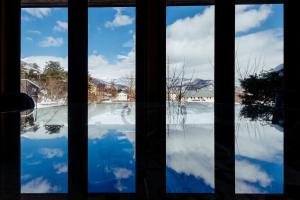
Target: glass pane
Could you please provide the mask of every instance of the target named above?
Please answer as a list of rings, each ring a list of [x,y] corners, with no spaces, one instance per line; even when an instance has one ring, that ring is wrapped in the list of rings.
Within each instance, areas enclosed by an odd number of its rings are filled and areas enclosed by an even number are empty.
[[[135,8],[89,8],[89,78],[89,82],[88,89],[89,93],[88,122],[88,181],[89,185],[88,189],[90,193],[104,192],[114,193],[123,192],[128,193],[135,192]]]
[[[283,113],[283,39],[283,5],[244,5],[242,6],[236,6],[236,69],[235,92],[236,102],[235,111],[236,129],[235,133],[236,141],[235,147],[236,169],[236,185],[235,187],[236,193],[283,193],[283,126],[284,122]]]
[[[67,9],[65,8],[56,9],[50,8],[22,8],[21,14],[21,91],[31,96],[35,102],[35,109],[21,113],[21,193],[63,193],[67,192],[68,160],[67,138],[68,134],[67,101],[68,68],[67,61],[67,44],[68,40],[67,33],[68,28]]]
[[[166,175],[167,187],[166,189],[168,193],[210,193],[214,192],[214,63],[214,6],[196,6],[192,7],[167,7],[167,31],[166,35],[167,57],[166,73],[167,97],[166,101],[167,111],[166,118],[167,122],[166,145]]]

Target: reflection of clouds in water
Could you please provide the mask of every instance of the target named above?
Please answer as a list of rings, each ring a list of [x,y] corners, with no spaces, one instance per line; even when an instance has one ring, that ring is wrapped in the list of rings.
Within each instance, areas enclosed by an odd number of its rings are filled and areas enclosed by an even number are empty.
[[[116,177],[117,181],[116,185],[115,183],[115,188],[120,192],[125,190],[126,189],[128,188],[126,186],[122,184],[121,180],[123,179],[127,179],[132,176],[133,176],[133,174],[132,170],[129,170],[125,168],[117,168],[113,169],[114,176]]]
[[[49,159],[57,157],[63,157],[64,154],[62,150],[58,148],[41,148],[40,150],[39,148],[39,153],[45,157],[45,158],[49,158]]]
[[[122,184],[120,180],[118,180],[114,187],[120,192],[121,192],[127,189],[127,187],[126,186]]]
[[[54,164],[53,167],[56,171],[57,174],[67,173],[68,171],[68,165],[63,163],[56,163],[58,164]]]
[[[261,191],[256,187],[250,184],[258,184],[260,187],[264,188],[270,186],[272,182],[272,178],[264,171],[257,165],[255,165],[245,160],[241,161],[236,160],[236,192],[239,193],[259,193],[263,192]]]
[[[21,181],[25,181],[31,178],[32,176],[29,174],[23,174],[25,175],[21,175]]]
[[[239,157],[243,157],[243,160],[236,160],[236,182],[235,189],[237,193],[264,193],[277,192],[281,191],[283,184],[282,180],[280,178],[283,174],[282,163],[283,165],[283,130],[275,126],[257,121],[250,121],[247,119],[240,117],[239,113],[241,107],[236,105],[236,120],[235,135],[236,139],[235,146],[235,154]]]
[[[104,139],[104,138],[106,135],[111,133],[111,131],[116,132],[119,134],[117,137],[118,140],[128,140],[133,146],[134,154],[133,155],[133,159],[135,159],[135,125],[122,125],[116,124],[118,125],[103,125],[99,126],[93,125],[89,125],[88,130],[88,138],[92,140],[93,140],[93,144],[96,145],[98,140]]]
[[[130,177],[131,176],[133,176],[133,174],[132,170],[129,170],[125,168],[117,168],[113,169],[114,176],[118,179],[126,179]]]
[[[21,193],[54,193],[59,191],[59,189],[57,186],[53,185],[47,180],[42,177],[38,177],[22,185],[21,186]]]
[[[133,147],[129,149],[127,148],[121,150],[128,153],[130,153],[133,149],[133,155],[132,159],[135,160],[136,155],[135,146],[135,126],[133,125],[107,125],[97,126],[91,125],[87,128],[89,128],[88,133],[88,138],[93,141],[91,142],[95,145],[96,145],[98,140],[106,139],[105,138],[108,134],[112,134],[117,133],[117,135],[116,139],[119,141],[125,140],[129,141],[132,146]],[[131,159],[129,162],[133,162]]]
[[[89,125],[88,128],[88,138],[91,139],[104,139],[102,138],[111,132],[109,131],[118,132],[122,135],[118,136],[119,141],[120,140],[127,138],[131,143],[134,143],[135,141],[135,125],[122,125],[118,124],[106,125],[105,124],[100,126],[93,125]]]
[[[30,166],[38,165],[41,164],[41,161],[34,161],[32,162],[27,162],[26,164]]]
[[[259,189],[256,187],[250,184],[245,181],[242,181],[236,178],[235,185],[235,192],[238,193],[261,193]]]
[[[33,157],[33,153],[29,153],[31,154],[26,154],[25,157],[27,159],[29,159]]]
[[[173,169],[178,173],[183,173],[187,175],[192,175],[199,178],[202,178],[206,184],[214,188],[214,144],[213,129],[212,125],[188,125],[185,129],[185,133],[182,131],[172,129],[172,126],[170,126],[170,133],[167,137],[167,143],[166,147],[167,157],[167,166]]]
[[[186,107],[187,115],[184,123],[187,124],[212,124],[214,121],[214,104],[212,103],[190,103],[186,105]],[[177,106],[172,105],[170,108],[168,106],[166,121],[167,119],[167,124],[176,124],[180,122],[180,121],[176,120],[181,117],[176,114]]]
[[[251,122],[242,120],[244,121],[237,122],[241,124],[238,124],[236,130],[236,141],[235,145],[236,151],[236,155],[242,156],[255,159],[275,163],[283,163],[283,133],[279,130],[274,127],[267,125],[265,126],[259,125],[259,122]]]

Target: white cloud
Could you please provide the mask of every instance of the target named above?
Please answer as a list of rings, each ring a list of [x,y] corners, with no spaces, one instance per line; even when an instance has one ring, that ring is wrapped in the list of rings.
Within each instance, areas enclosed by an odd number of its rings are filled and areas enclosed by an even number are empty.
[[[123,8],[115,8],[113,9],[117,12],[116,13],[113,20],[112,21],[108,21],[105,23],[105,27],[109,28],[113,28],[123,26],[129,25],[133,23],[133,18],[127,15],[122,14]]]
[[[167,58],[169,63],[172,70],[185,64],[185,68],[187,69],[187,77],[193,77],[209,79],[213,79],[214,73],[213,63],[214,61],[214,7],[211,6],[205,9],[203,13],[200,13],[193,16],[180,19],[171,24],[167,26],[166,40],[167,40],[166,46]]]
[[[132,48],[134,44],[134,41],[133,40],[129,40],[122,45],[122,46],[126,48]]]
[[[56,21],[56,25],[54,26],[53,30],[59,32],[64,32],[68,31],[68,22],[64,21]]]
[[[51,13],[51,8],[22,8],[22,12],[23,11],[34,17],[41,19],[45,17],[50,15]]]
[[[271,15],[272,11],[272,6],[270,5],[262,5],[258,7],[253,6],[249,5],[240,5],[236,6],[236,22],[235,20],[236,28],[236,32],[246,32],[250,30],[251,29],[258,27]]]
[[[48,180],[47,180],[42,177],[38,177],[26,183],[21,185],[21,193],[53,193],[58,192],[59,188],[56,186],[50,184]]]
[[[185,64],[186,74],[186,78],[200,78],[213,80],[214,76],[214,7],[207,7],[204,11],[193,16],[180,19],[167,26],[167,42],[166,46],[167,50],[167,58],[170,65],[170,71],[180,68]],[[261,68],[267,70],[275,67],[283,62],[283,32],[282,28],[272,29],[251,33],[246,33],[254,28],[261,27],[263,22],[271,17],[272,7],[267,5],[257,6],[237,6],[236,13],[237,11],[237,31],[243,31],[243,35],[236,37],[236,48],[240,70],[243,74],[248,69],[247,65],[249,60],[252,65],[259,60],[261,60]],[[236,81],[240,77],[236,74]]]
[[[30,37],[26,37],[26,40],[31,41],[32,41],[34,40]]]
[[[242,78],[248,74],[258,73],[263,70],[269,70],[283,63],[283,31],[282,27],[277,29],[271,29],[263,31],[253,33],[237,37],[236,37],[235,41],[236,49],[236,82],[240,78]]]
[[[40,66],[42,70],[44,69],[47,63],[47,62],[52,61],[59,62],[64,69],[67,70],[68,68],[68,57],[64,57],[48,56],[32,56],[28,57],[25,57],[21,59],[23,61],[27,63],[35,63],[39,66]]]
[[[67,173],[68,171],[68,165],[67,164],[59,163],[58,164],[54,164],[53,166],[56,171],[57,174]]]
[[[45,158],[49,158],[49,159],[57,157],[63,157],[64,154],[62,150],[57,148],[41,148],[39,151],[39,153],[45,157]]]
[[[117,79],[133,73],[135,73],[135,38],[133,34],[133,42],[132,49],[125,55],[117,55],[117,59],[115,62],[111,62],[104,56],[95,52],[94,51],[92,55],[89,55],[88,61],[89,71],[92,75],[93,77],[101,79],[109,82],[113,79]]]
[[[27,22],[31,20],[32,19],[28,16],[26,16],[22,15],[21,18],[21,20]]]
[[[46,38],[43,39],[45,40],[40,41],[39,44],[40,47],[58,47],[62,45],[63,43],[63,38],[59,37],[59,38],[50,37],[46,37]]]
[[[236,192],[239,193],[245,193],[249,192],[254,193],[252,192],[261,193],[262,191],[250,184],[258,184],[259,186],[264,188],[270,186],[272,182],[272,178],[258,166],[254,164],[248,162],[244,160],[242,161],[236,160],[236,168],[235,172],[236,182]]]

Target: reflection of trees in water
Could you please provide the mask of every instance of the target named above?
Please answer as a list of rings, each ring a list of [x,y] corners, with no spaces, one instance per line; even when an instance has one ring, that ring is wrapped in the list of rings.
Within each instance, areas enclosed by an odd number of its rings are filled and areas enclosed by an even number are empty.
[[[187,107],[185,103],[181,102],[168,102],[167,105],[167,134],[169,134],[170,130],[170,125],[174,126],[174,128],[183,130],[184,132],[185,128],[185,125],[187,117]]]
[[[59,125],[54,124],[50,125],[44,125],[45,129],[46,131],[47,129],[47,133],[50,134],[57,134],[61,131],[59,130],[65,125]]]
[[[238,140],[239,134],[245,134],[253,136],[259,139],[263,134],[263,130],[261,130],[261,127],[268,126],[271,124],[261,121],[250,121],[245,118],[241,115],[239,115],[236,120],[235,125],[235,138],[236,150],[236,154],[240,154]],[[246,133],[242,133],[241,131],[241,127],[244,127],[242,128],[246,129]]]
[[[166,88],[167,106],[166,110],[167,116],[167,134],[169,134],[170,130],[170,125],[175,126],[174,128],[179,128],[183,130],[184,132],[185,128],[185,124],[187,116],[187,107],[185,101],[184,103],[184,98],[188,90],[186,86],[191,84],[193,77],[187,78],[186,75],[186,69],[185,60],[182,66],[174,66],[172,70],[170,70],[170,64],[169,59],[168,57],[167,64],[167,77]]]
[[[41,127],[42,125],[45,129],[47,134],[58,134],[63,126],[62,124],[50,123],[55,117],[57,117],[59,110],[60,112],[61,107],[57,107],[53,112],[49,111],[50,112],[45,112],[43,115],[37,115],[38,109],[36,108],[29,112],[28,110],[25,114],[24,111],[21,115],[21,132],[23,133],[30,132],[34,132],[38,131]],[[47,120],[44,121],[38,120],[38,116],[39,116],[39,118],[47,117]]]
[[[29,130],[34,131],[38,130],[39,127],[36,122],[37,118],[37,113],[36,109],[32,109],[30,110],[26,110],[28,111],[21,112],[20,116],[21,118],[21,122],[20,120],[21,126],[20,124],[21,131],[27,131]]]
[[[131,113],[131,109],[128,104],[125,104],[122,109],[121,114],[121,118],[124,124],[128,125],[132,125],[131,124],[127,119],[127,115],[128,117]]]

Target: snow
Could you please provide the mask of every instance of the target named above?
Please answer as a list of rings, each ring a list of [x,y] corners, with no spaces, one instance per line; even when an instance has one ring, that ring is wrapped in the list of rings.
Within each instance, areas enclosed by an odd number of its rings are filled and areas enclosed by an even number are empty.
[[[56,101],[46,100],[43,99],[42,101],[37,103],[37,107],[38,109],[41,108],[55,107],[59,106],[63,106],[67,105],[65,100],[60,100]]]
[[[270,72],[278,72],[282,70],[283,70],[284,66],[285,65],[281,64],[276,67],[270,70]]]

